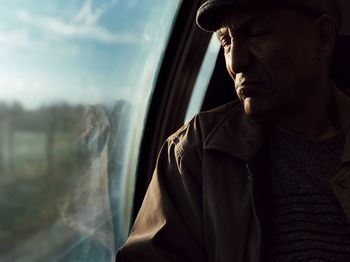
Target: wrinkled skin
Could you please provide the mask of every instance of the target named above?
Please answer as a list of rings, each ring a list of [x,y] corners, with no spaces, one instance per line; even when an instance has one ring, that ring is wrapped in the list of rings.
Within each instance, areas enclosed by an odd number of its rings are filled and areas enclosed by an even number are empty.
[[[259,120],[267,120],[282,125],[288,125],[293,121],[301,122],[296,125],[305,125],[306,119],[300,120],[301,116],[305,117],[314,118],[316,113],[309,113],[316,110],[315,106],[322,105],[319,109],[324,118],[324,114],[329,108],[330,91],[328,73],[329,60],[334,46],[335,36],[332,21],[327,17],[312,18],[290,10],[267,8],[263,10],[241,10],[234,12],[227,12],[217,33],[218,38],[224,49],[227,70],[234,82],[236,91],[239,98],[243,102],[245,113]]]

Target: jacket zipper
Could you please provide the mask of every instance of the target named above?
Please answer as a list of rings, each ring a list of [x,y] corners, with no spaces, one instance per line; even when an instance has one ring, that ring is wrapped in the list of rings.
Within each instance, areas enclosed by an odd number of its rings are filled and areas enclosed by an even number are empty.
[[[254,177],[250,168],[248,164],[247,165],[248,175],[252,182],[252,201],[251,199],[252,204],[253,214],[257,222],[257,232],[258,236],[257,243],[257,256],[256,260],[257,262],[261,262],[261,258],[262,242],[262,233],[261,222],[258,214],[256,208],[256,193],[255,195],[256,189],[256,183]]]

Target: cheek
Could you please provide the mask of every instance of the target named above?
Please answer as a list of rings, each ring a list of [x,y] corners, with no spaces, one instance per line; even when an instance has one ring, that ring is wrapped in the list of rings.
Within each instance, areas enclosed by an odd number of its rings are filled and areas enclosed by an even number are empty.
[[[235,74],[233,73],[231,60],[229,58],[229,54],[224,53],[226,54],[224,56],[226,69],[228,73],[233,81],[235,80]]]
[[[235,84],[236,75],[233,72],[232,67],[230,61],[229,63],[226,55],[225,56],[225,63],[227,72],[232,80],[233,81],[233,85],[235,89],[237,95],[239,99],[241,99],[239,94],[236,89]]]
[[[284,80],[288,80],[289,76],[293,77],[293,71],[290,69],[295,68],[295,46],[291,44],[292,40],[284,37],[271,36],[271,38],[269,38],[264,41],[258,42],[252,45],[252,52],[256,60],[257,64],[260,64],[261,70],[266,71],[260,73],[264,73],[268,81],[279,81],[279,78],[284,78]]]
[[[234,82],[235,80],[235,75],[236,74],[232,73],[232,69],[231,68],[227,63],[226,65],[226,69],[229,75]]]
[[[309,82],[308,77],[310,75],[310,71],[308,65],[308,60],[307,55],[302,56],[290,50],[286,52],[277,52],[274,59],[271,63],[271,67],[270,68],[273,79],[273,84],[278,92],[278,96],[285,101],[292,100],[296,99],[302,90],[304,90],[305,85]]]
[[[293,56],[291,52],[282,47],[278,48],[273,48],[271,52],[266,53],[260,60],[262,64],[260,70],[261,70],[269,85],[269,89],[278,95],[278,96],[288,92],[287,90],[289,85],[295,85],[295,81],[298,73],[296,71],[298,67]]]
[[[271,49],[275,50],[270,54],[270,58],[268,62],[270,66],[270,70],[279,82],[284,82],[278,84],[284,84],[288,83],[292,84],[297,85],[304,81],[306,76],[310,74],[310,70],[314,65],[313,61],[314,59],[313,51],[310,47],[311,44],[299,39],[287,39],[282,40],[277,46],[275,46]]]

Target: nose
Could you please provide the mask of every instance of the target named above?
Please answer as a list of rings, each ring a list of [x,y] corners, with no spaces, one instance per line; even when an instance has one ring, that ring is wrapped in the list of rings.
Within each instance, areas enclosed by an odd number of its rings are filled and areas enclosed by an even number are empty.
[[[231,46],[230,51],[225,54],[225,58],[227,69],[232,78],[235,79],[235,76],[240,73],[244,73],[248,71],[249,71],[252,66],[254,61],[253,56],[251,52],[249,47],[249,43],[243,39],[232,39],[231,42]]]

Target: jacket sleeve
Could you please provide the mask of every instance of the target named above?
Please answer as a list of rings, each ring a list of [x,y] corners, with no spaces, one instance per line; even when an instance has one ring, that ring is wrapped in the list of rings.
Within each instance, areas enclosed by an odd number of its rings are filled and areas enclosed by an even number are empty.
[[[202,152],[201,140],[198,129],[193,122],[178,131],[175,135],[171,136],[163,146],[159,155],[156,167],[142,205],[132,229],[129,237],[126,243],[118,252],[116,262],[144,261],[156,262],[171,261],[206,261],[204,238],[203,234],[201,164]]]

